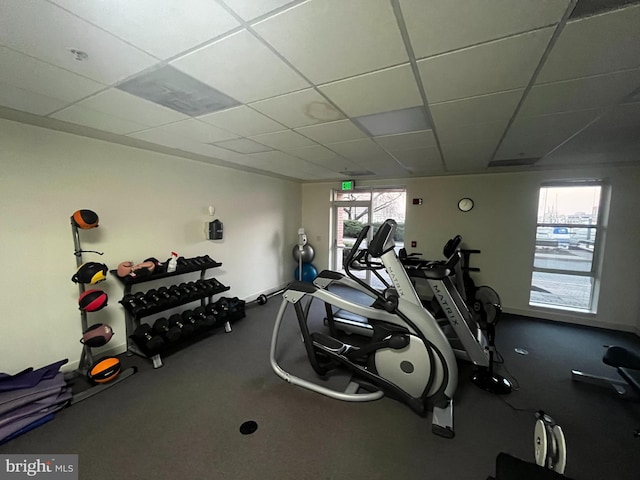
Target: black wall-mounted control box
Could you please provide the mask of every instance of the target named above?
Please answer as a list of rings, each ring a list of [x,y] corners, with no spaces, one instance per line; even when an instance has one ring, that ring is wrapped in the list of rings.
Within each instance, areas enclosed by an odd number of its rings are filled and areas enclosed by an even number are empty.
[[[208,227],[208,238],[211,240],[219,240],[223,239],[223,224],[220,220],[216,219],[211,222],[209,222]]]

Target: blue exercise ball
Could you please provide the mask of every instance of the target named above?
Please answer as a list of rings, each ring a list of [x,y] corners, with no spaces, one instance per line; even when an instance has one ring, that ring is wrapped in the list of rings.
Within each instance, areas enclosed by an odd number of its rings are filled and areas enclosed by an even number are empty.
[[[309,263],[304,263],[302,266],[302,281],[307,282],[311,282],[317,277],[318,273],[317,269],[313,264]],[[296,267],[294,274],[295,279],[299,281],[299,267]]]

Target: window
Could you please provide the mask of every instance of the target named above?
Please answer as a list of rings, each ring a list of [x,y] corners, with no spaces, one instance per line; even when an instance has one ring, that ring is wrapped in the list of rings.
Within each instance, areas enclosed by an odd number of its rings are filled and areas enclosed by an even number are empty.
[[[594,181],[588,182],[553,184],[543,185],[540,189],[536,230],[535,249],[529,305],[581,311],[595,312],[596,280],[599,274],[597,266],[598,247],[602,237],[601,213],[602,183]]]

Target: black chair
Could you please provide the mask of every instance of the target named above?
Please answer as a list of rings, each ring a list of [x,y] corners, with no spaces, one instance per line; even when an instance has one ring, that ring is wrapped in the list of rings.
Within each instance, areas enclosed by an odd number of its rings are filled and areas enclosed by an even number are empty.
[[[495,477],[488,477],[487,480],[571,480],[571,479],[552,470],[538,465],[534,463],[528,462],[515,457],[509,454],[502,452],[496,457],[496,472]]]

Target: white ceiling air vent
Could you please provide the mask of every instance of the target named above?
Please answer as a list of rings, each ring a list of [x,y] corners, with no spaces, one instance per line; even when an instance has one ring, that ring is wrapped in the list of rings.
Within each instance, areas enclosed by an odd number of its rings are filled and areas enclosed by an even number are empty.
[[[121,84],[117,88],[134,95],[190,116],[194,117],[218,111],[239,105],[238,101],[195,79],[170,66],[166,66],[133,78]]]
[[[528,158],[518,158],[502,160],[495,160],[488,163],[488,168],[497,167],[522,166],[529,166],[533,165],[539,161],[541,157],[532,157]]]
[[[376,136],[397,134],[428,130],[432,128],[426,114],[424,107],[420,106],[409,108],[362,116],[351,119],[372,136]]]
[[[340,173],[349,177],[367,176],[371,175],[375,175],[375,173],[367,170],[361,170],[357,171],[344,171],[340,172]]]

